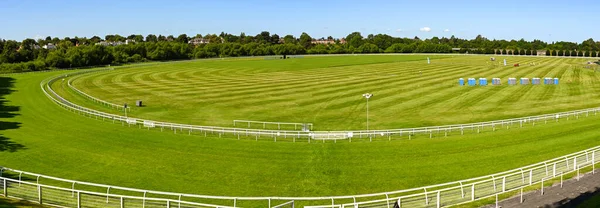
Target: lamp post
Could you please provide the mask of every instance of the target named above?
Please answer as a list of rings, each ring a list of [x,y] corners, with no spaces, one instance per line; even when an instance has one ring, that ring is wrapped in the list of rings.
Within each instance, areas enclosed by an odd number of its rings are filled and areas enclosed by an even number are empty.
[[[367,123],[367,133],[369,133],[369,106],[368,102],[370,97],[371,98],[374,95],[370,93],[365,93],[362,95],[365,99],[366,97],[367,103],[367,109],[366,113]],[[370,133],[369,135],[370,141],[371,139]]]

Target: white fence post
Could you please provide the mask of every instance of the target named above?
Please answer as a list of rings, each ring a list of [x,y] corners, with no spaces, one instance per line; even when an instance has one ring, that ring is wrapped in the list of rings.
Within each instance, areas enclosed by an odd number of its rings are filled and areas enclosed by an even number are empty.
[[[530,169],[529,180],[529,185],[532,185],[533,169]]]
[[[107,192],[106,195],[107,195],[106,199],[106,203],[109,203],[109,192],[111,187],[110,186],[107,188]]]
[[[8,197],[7,188],[7,180],[5,179],[3,179],[3,193],[5,198]]]
[[[462,182],[459,182],[461,187],[461,198],[464,198],[465,197],[464,188]]]
[[[43,204],[42,199],[42,188],[38,183],[37,187],[38,191],[38,200],[39,204]]]
[[[595,174],[595,149],[592,153],[592,170],[593,168],[592,173],[593,174]]]
[[[437,195],[436,199],[437,197],[437,203],[436,204],[437,208],[440,208],[441,204],[441,198],[440,200],[441,194],[439,190],[438,189]]]
[[[77,192],[77,208],[81,208],[81,192]]]
[[[474,201],[475,199],[475,184],[472,184],[472,187],[471,190],[472,188],[471,193],[471,201]]]
[[[502,192],[505,192],[506,188],[505,190],[506,184],[506,176],[503,177],[502,186]]]

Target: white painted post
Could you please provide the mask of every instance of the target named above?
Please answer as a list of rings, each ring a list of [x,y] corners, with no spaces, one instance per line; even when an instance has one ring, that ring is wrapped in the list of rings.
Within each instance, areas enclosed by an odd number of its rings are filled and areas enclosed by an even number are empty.
[[[111,187],[109,187],[108,186],[107,191],[106,203],[109,203],[109,192]]]
[[[5,179],[3,179],[3,189],[4,197],[6,198],[8,197],[7,188],[7,180]]]
[[[595,174],[595,149],[592,153],[592,165],[593,171],[592,169],[592,174]]]
[[[580,170],[578,166],[577,168],[577,181],[581,180],[580,179]]]
[[[532,185],[532,181],[533,173],[532,174],[533,170],[534,169],[530,169],[529,180],[529,185]]]
[[[440,200],[441,194],[439,190],[437,193],[437,204],[436,202],[437,208],[440,208],[441,204],[441,198]],[[389,208],[389,206],[387,207]]]
[[[520,203],[523,203],[523,188],[521,188],[520,191]]]
[[[541,195],[544,195],[544,178],[542,178],[541,183]]]
[[[505,192],[506,188],[505,190],[506,184],[506,176],[503,177],[502,186],[502,192]]]
[[[575,171],[577,168],[577,157],[575,156],[573,160],[574,160],[573,163],[573,167]]]
[[[496,206],[494,207],[499,208],[498,201],[498,194],[496,194],[495,197],[496,201],[495,199],[495,204]]]
[[[387,208],[390,208],[389,201],[389,197],[387,193],[385,194],[386,196],[386,200]]]
[[[81,192],[77,192],[77,208],[81,208]]]
[[[123,208],[125,207],[125,203],[123,202],[125,202],[123,197],[120,197],[120,207]]]
[[[38,200],[39,204],[43,204],[42,199],[42,188],[39,184],[38,187]]]
[[[497,190],[495,178],[493,175],[492,177],[493,181],[492,179],[493,182],[494,192],[498,191]]]
[[[471,201],[474,201],[475,199],[475,184],[472,184],[471,193]]]
[[[458,182],[460,183],[461,191],[461,197],[464,198],[465,197],[464,188],[462,182]]]
[[[424,188],[425,198],[425,203],[427,206],[429,201],[428,200],[427,192],[426,188]]]
[[[563,172],[561,172],[560,181],[560,186],[562,189],[563,185]]]
[[[556,175],[556,162],[554,162],[553,167],[553,177],[557,176]]]
[[[146,197],[147,191],[144,191],[143,200],[143,205],[142,203],[143,206],[142,207],[144,208],[145,206]]]

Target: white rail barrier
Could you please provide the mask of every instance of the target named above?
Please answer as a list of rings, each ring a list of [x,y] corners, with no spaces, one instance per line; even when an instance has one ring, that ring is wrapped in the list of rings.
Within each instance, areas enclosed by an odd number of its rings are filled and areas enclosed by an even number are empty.
[[[76,88],[71,84],[72,80],[76,79],[77,77],[78,76],[74,76],[67,80],[67,84],[69,88],[88,99],[93,101],[94,102],[99,103],[106,106],[117,109],[117,110],[122,109],[124,109],[124,105],[120,105],[111,103],[94,97]],[[98,70],[93,71],[95,72],[99,72],[107,70],[114,70],[113,68],[107,68],[109,69]],[[130,109],[131,108],[127,107],[127,110],[130,111]]]
[[[152,123],[155,128],[170,128],[175,134],[177,131],[190,133],[195,132],[217,134],[221,135],[228,134],[234,137],[247,136],[254,136],[257,140],[262,137],[271,137],[275,142],[279,138],[290,138],[297,139],[301,138],[311,140],[336,140],[357,138],[387,137],[390,141],[392,136],[407,137],[410,139],[417,134],[421,135],[425,135],[431,138],[438,135],[463,134],[467,131],[475,132],[479,133],[486,129],[494,131],[501,128],[510,128],[514,126],[522,127],[528,124],[535,126],[536,123],[559,122],[560,119],[569,119],[573,117],[577,119],[581,116],[597,115],[600,108],[594,108],[526,117],[508,119],[473,123],[424,127],[376,130],[322,131],[310,131],[310,132],[294,130],[274,130],[222,127],[212,126],[190,125],[156,121],[145,119],[127,117],[108,113],[83,107],[73,103],[63,98],[55,92],[51,87],[52,83],[58,79],[67,75],[63,75],[45,80],[40,84],[42,89],[47,96],[56,103],[65,108],[86,115],[104,119],[110,119],[114,121],[125,122],[131,125],[142,125]],[[90,72],[89,70],[70,74],[71,76]],[[126,121],[129,119],[136,119],[135,123]]]
[[[243,123],[247,124],[248,128],[250,128],[252,123],[257,124],[262,124],[264,130],[265,129],[267,128],[267,124],[272,125],[277,125],[277,129],[280,130],[282,125],[285,126],[294,126],[294,130],[296,130],[298,126],[303,127],[305,126],[308,127],[308,130],[312,130],[313,128],[313,124],[311,123],[304,123],[284,122],[273,122],[261,121],[241,120],[233,120],[233,126],[235,127],[237,123]]]
[[[600,145],[592,148],[538,163],[499,173],[458,181],[422,187],[387,192],[367,194],[342,196],[304,197],[280,197],[276,196],[250,197],[218,196],[187,194],[147,190],[92,183],[65,179],[6,168],[0,168],[0,180],[2,187],[0,194],[4,195],[43,203],[48,194],[56,199],[52,204],[73,203],[75,195],[95,196],[103,198],[94,200],[98,205],[91,203],[85,207],[103,207],[115,199],[128,200],[140,200],[148,202],[153,201],[157,203],[180,203],[190,207],[236,207],[240,202],[261,201],[268,203],[270,208],[273,201],[286,202],[293,201],[292,204],[308,207],[371,207],[378,206],[382,207],[393,206],[396,202],[402,207],[442,207],[472,202],[542,183],[553,178],[560,178],[569,173],[577,173],[579,178],[581,169],[591,167],[594,173],[598,157],[596,152],[600,152]],[[44,181],[53,181],[53,184],[65,184],[71,188],[57,187],[40,183],[40,179]],[[315,206],[310,204],[329,202],[323,205]],[[127,192],[132,194],[111,194],[116,192]],[[214,200],[219,200],[221,205],[215,205]],[[6,177],[7,173],[13,173],[11,177]],[[97,192],[103,189],[107,192]],[[81,198],[77,197],[79,205]],[[148,194],[155,198],[146,197]],[[28,182],[24,178],[30,178]],[[184,201],[182,197],[189,200]]]

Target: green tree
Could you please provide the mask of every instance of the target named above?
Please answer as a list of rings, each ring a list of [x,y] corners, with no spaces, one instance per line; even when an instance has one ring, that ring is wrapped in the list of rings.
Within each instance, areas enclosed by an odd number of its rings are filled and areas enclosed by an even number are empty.
[[[182,43],[187,43],[189,39],[187,35],[188,34],[180,34],[175,40],[175,42]]]
[[[363,45],[364,39],[363,41],[363,37],[360,32],[354,32],[346,36],[347,45],[352,47],[357,48]]]
[[[296,38],[292,35],[288,35],[284,36],[284,43],[290,43],[295,44],[296,42]]]
[[[307,34],[308,33],[303,32],[300,37],[299,40],[300,45],[306,49],[309,49],[312,44],[312,37]]]
[[[150,34],[146,36],[145,41],[148,42],[158,42],[158,39],[156,35]]]

